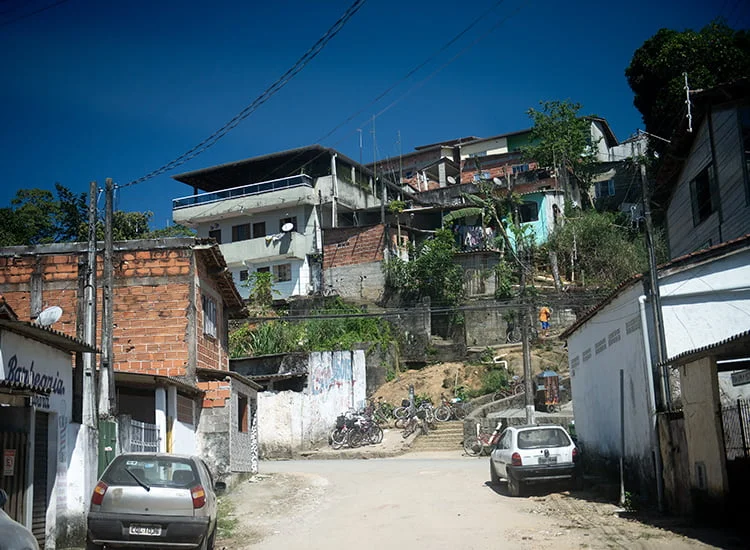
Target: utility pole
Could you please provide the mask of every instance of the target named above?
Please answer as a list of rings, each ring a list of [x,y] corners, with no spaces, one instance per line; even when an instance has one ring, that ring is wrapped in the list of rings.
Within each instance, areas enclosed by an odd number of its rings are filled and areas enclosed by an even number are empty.
[[[522,329],[523,351],[523,359],[525,390],[525,399],[526,423],[530,425],[535,424],[535,385],[531,365],[531,352],[529,339],[530,335],[529,327],[532,320],[530,312],[531,312],[530,306],[526,304],[522,306]]]
[[[639,140],[638,146],[640,174],[642,185],[642,196],[645,224],[645,237],[649,260],[649,273],[650,291],[652,302],[652,312],[656,341],[657,363],[664,361],[666,353],[663,319],[656,259],[653,238],[653,225],[650,207],[651,197],[651,189],[648,181],[645,163],[643,158],[642,144]],[[657,374],[660,388],[662,408],[669,409],[671,405],[671,400],[669,384],[669,374],[667,366],[663,366]]]
[[[113,328],[114,324],[113,305],[113,237],[112,232],[113,210],[113,199],[114,187],[112,178],[107,178],[105,186],[105,222],[102,307],[102,327],[101,331],[102,347],[100,370],[99,416],[106,418],[113,416],[114,410],[114,374],[112,366],[113,360]]]
[[[86,344],[96,347],[96,253],[97,185],[93,180],[90,184],[90,196],[88,216],[88,250],[86,268],[86,281],[84,289],[84,331],[83,338]],[[84,352],[83,357],[83,403],[82,420],[84,425],[90,428],[96,428],[96,381],[95,354],[91,352]]]

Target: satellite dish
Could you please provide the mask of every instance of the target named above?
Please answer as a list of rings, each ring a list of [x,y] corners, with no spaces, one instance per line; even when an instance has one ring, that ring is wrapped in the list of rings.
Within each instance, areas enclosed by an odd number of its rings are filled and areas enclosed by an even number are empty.
[[[58,306],[52,306],[43,310],[38,316],[36,320],[37,324],[44,326],[49,326],[59,320],[63,312],[62,308]]]
[[[453,184],[457,183],[456,182],[456,178],[452,176],[448,176],[447,179],[448,183]]]
[[[281,229],[284,232],[291,232],[294,227],[294,225],[292,223],[288,222],[283,225]]]
[[[496,177],[494,177],[492,181],[493,181],[494,184],[498,185],[502,185],[502,180],[500,178]]]

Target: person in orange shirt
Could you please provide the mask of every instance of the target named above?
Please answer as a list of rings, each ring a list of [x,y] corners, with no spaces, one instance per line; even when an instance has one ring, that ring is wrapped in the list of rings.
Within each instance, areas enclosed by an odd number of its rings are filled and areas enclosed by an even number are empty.
[[[539,311],[539,320],[541,324],[541,328],[545,337],[547,336],[550,326],[551,310],[546,306],[542,306]]]

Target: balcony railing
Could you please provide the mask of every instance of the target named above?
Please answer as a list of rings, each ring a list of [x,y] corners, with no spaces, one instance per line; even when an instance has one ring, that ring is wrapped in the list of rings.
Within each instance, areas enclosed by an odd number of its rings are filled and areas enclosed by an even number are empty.
[[[279,190],[302,186],[313,187],[313,179],[308,175],[303,174],[284,178],[251,184],[215,192],[195,195],[173,199],[173,210],[196,205],[209,203],[229,199],[271,192]]]

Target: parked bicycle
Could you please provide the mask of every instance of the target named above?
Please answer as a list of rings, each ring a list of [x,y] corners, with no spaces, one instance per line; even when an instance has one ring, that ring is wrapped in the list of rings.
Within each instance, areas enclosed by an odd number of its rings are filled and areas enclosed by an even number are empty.
[[[392,405],[384,401],[382,396],[377,398],[377,402],[371,399],[368,400],[368,404],[366,410],[372,417],[375,422],[380,425],[388,425],[393,417],[393,413],[394,409]]]
[[[427,418],[428,413],[426,408],[416,409],[409,415],[405,422],[402,434],[403,439],[408,437],[417,431],[421,431],[422,435],[429,435],[429,430]]]
[[[501,423],[498,423],[492,433],[489,433],[482,431],[479,424],[476,424],[476,433],[465,438],[463,443],[463,447],[468,456],[479,456],[485,454],[489,454],[491,447],[498,441],[502,427]]]
[[[441,392],[441,405],[435,409],[434,413],[436,421],[443,422],[450,420],[461,420],[465,418],[468,411],[465,403],[459,398],[454,398],[450,400],[443,394]]]
[[[352,448],[367,444],[376,444],[382,442],[383,436],[383,430],[372,418],[366,411],[357,411],[350,409],[349,411],[337,417],[335,426],[329,438],[331,446],[335,449],[340,449],[345,445]]]
[[[525,393],[525,380],[515,374],[510,380],[507,385],[497,390],[493,396],[493,401],[495,401],[523,393]]]
[[[506,343],[516,344],[522,341],[522,332],[521,327],[516,325],[515,322],[509,322],[506,329]],[[528,334],[530,341],[536,341],[538,338],[538,331],[534,325],[528,327]]]

